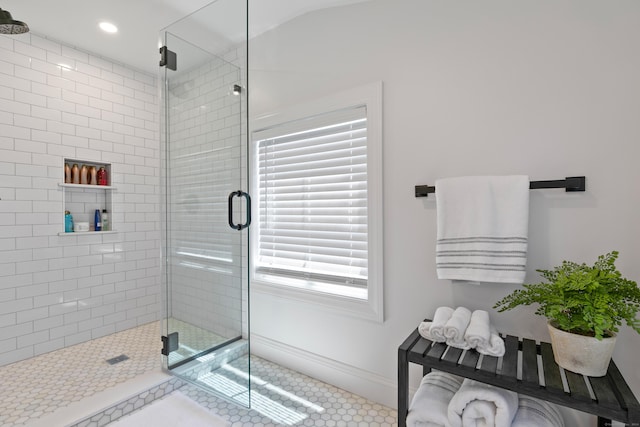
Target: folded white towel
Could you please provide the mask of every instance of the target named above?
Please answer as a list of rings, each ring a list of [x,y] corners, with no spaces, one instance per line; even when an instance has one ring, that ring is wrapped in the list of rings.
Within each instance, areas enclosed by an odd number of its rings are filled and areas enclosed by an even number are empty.
[[[525,276],[528,231],[529,189],[529,180],[527,176],[477,176],[444,179],[436,180],[437,220],[437,235],[436,262],[438,278],[443,279],[488,282],[513,283],[523,284]]]
[[[519,404],[518,409],[512,423],[512,427],[564,427],[564,420],[556,405],[551,403],[523,395],[519,395]]]
[[[465,378],[461,387],[452,398],[448,408],[448,418],[452,427],[482,426],[509,427],[518,409],[518,397],[517,393]]]
[[[438,371],[433,371],[423,377],[419,388],[413,398],[410,406],[406,421],[408,427],[436,427],[449,426],[447,413],[449,402],[461,385],[463,380],[459,377],[446,373]]]
[[[433,338],[432,340],[436,342],[445,342],[446,338],[444,334],[444,329],[447,322],[451,317],[454,311],[451,307],[442,306],[437,308],[433,317],[430,329],[428,334]]]
[[[490,338],[487,344],[478,345],[476,348],[477,351],[482,354],[492,356],[499,357],[503,356],[505,352],[505,348],[504,341],[499,335],[495,327],[491,324],[490,331],[491,331]]]
[[[485,427],[492,427],[497,426],[496,419],[495,420],[497,413],[495,403],[484,400],[475,400],[468,403],[462,413],[462,427],[474,427],[478,426]]]
[[[479,346],[487,347],[491,335],[489,313],[484,310],[475,310],[471,316],[470,322],[465,332],[464,336],[465,340],[471,348],[475,348]]]
[[[469,349],[470,347],[464,338],[464,335],[471,318],[471,311],[464,307],[459,307],[454,310],[452,315],[445,325],[444,330],[444,335],[446,339],[446,343],[451,346],[464,349]]]

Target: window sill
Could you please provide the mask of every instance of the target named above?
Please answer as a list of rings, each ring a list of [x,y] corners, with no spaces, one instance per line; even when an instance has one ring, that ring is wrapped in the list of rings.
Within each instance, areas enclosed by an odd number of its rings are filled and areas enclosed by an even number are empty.
[[[250,290],[257,293],[274,296],[292,301],[307,303],[315,306],[327,311],[347,316],[379,323],[383,322],[382,310],[377,309],[376,305],[366,298],[360,298],[311,290],[306,288],[285,285],[268,282],[257,279],[253,279],[250,283]]]

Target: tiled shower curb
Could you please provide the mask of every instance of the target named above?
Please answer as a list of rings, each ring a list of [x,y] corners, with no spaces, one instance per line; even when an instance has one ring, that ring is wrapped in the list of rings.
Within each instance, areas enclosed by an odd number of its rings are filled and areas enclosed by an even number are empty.
[[[67,427],[101,427],[135,411],[152,402],[163,397],[180,388],[187,383],[176,377],[173,377],[164,382],[123,400],[109,407],[102,409],[98,412],[66,426]]]

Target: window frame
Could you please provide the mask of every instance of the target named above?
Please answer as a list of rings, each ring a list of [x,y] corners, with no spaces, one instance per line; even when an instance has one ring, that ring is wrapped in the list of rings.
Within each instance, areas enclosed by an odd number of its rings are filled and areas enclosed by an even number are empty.
[[[250,169],[257,172],[251,175],[250,192],[254,194],[252,212],[259,212],[258,187],[258,155],[257,142],[254,137],[256,132],[290,122],[361,105],[366,105],[367,129],[367,204],[368,263],[367,296],[363,298],[352,295],[347,292],[331,293],[317,290],[312,286],[296,286],[266,279],[267,275],[257,273],[253,261],[257,259],[258,250],[257,245],[251,245],[250,257],[250,289],[256,292],[312,304],[337,313],[378,322],[384,322],[383,309],[383,215],[382,192],[382,82],[375,82],[308,102],[280,109],[276,113],[265,114],[252,120],[250,136]],[[259,238],[259,220],[254,220],[250,230],[250,239],[256,243]]]

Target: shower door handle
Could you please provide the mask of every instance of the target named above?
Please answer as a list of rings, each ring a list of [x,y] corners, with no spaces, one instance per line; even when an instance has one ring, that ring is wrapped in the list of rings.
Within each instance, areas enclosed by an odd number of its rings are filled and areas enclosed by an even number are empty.
[[[239,190],[230,193],[228,197],[228,222],[230,227],[236,230],[241,230],[248,227],[251,222],[251,199],[248,193]],[[235,224],[233,221],[233,198],[236,196],[241,196],[245,198],[246,202],[246,208],[247,218],[245,224]]]

